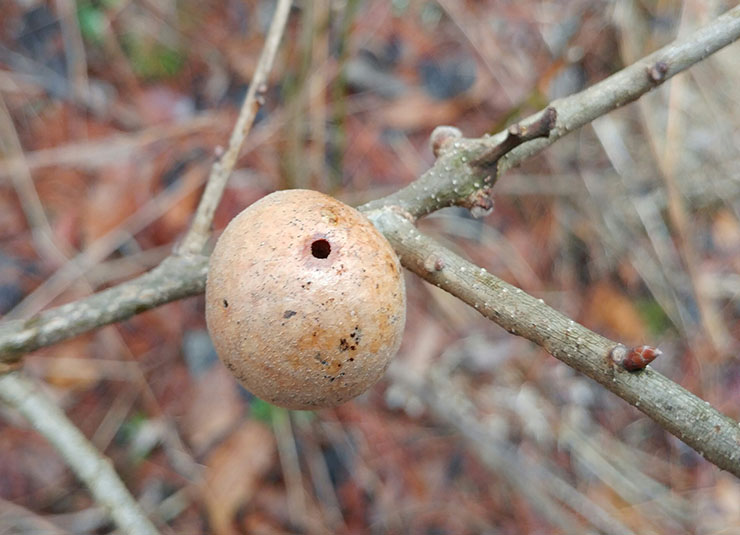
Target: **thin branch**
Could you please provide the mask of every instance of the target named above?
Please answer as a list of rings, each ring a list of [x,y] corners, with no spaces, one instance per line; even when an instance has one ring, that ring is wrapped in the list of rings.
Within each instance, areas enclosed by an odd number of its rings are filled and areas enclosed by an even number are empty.
[[[0,62],[10,66],[14,72],[27,74],[40,86],[52,96],[71,101],[77,106],[88,110],[97,115],[101,115],[108,110],[106,100],[103,92],[94,90],[88,85],[84,94],[80,96],[68,79],[44,64],[31,59],[0,44]]]
[[[19,372],[11,372],[0,377],[0,399],[7,404],[20,412],[61,454],[80,480],[89,488],[97,503],[105,507],[120,530],[127,535],[157,535],[158,531],[145,515],[117,475],[110,460],[102,456],[48,396],[39,387]]]
[[[191,227],[176,252],[152,271],[133,280],[70,304],[55,308],[34,316],[30,319],[0,323],[0,339],[7,343],[0,343],[0,362],[13,363],[23,354],[92,329],[127,318],[137,313],[171,301],[202,292],[205,283],[197,276],[205,274],[207,259],[198,256],[207,241],[214,213],[260,105],[261,96],[290,12],[292,0],[279,0],[251,83],[229,141],[229,147],[213,166]],[[77,271],[77,264],[68,264],[68,270]],[[178,285],[178,277],[184,277],[185,284]],[[180,256],[196,255],[191,259],[184,259]],[[62,279],[66,270],[57,275]]]
[[[443,146],[435,165],[410,185],[386,197],[368,203],[361,208],[370,210],[395,205],[416,219],[444,207],[455,205],[474,207],[483,190],[489,189],[502,173],[538,153],[565,135],[618,108],[635,100],[680,72],[740,38],[740,6],[737,6],[691,34],[666,46],[583,91],[552,102],[548,107],[554,108],[557,114],[557,121],[549,136],[524,143],[499,159],[495,170],[483,169],[471,164],[505,140],[507,131],[488,137],[468,139],[460,138]],[[544,110],[520,122],[522,128],[534,124],[542,117]]]
[[[131,241],[133,236],[156,220],[189,195],[196,192],[200,185],[197,181],[185,181],[180,187],[165,188],[138,206],[136,210],[112,229],[90,242],[85,249],[71,257],[12,309],[7,314],[8,319],[31,317],[39,312],[73,284],[85,279],[86,273],[107,258],[120,246]]]
[[[89,83],[87,73],[88,68],[84,44],[79,24],[76,3],[71,0],[56,0],[55,5],[60,23],[65,52],[66,65],[69,76],[72,93],[77,101],[82,101],[90,92]]]
[[[169,257],[153,270],[136,278],[79,300],[41,313],[28,320],[17,320],[0,323],[0,362],[7,364],[16,362],[24,354],[99,327],[126,319],[134,315],[175,300],[198,294],[204,291],[208,257],[190,255],[183,257]]]
[[[65,254],[54,241],[53,232],[28,168],[25,164],[22,146],[5,101],[0,94],[0,155],[20,161],[15,172],[11,173],[11,179],[22,208],[34,242],[39,255],[59,264],[67,260]]]
[[[623,346],[588,329],[546,305],[543,300],[535,298],[446,249],[434,240],[418,232],[413,223],[390,207],[366,214],[389,240],[406,268],[457,297],[511,333],[529,339],[566,364],[591,378],[635,407],[704,456],[710,462],[740,477],[740,425],[685,389],[649,367],[636,373],[628,372],[612,358],[612,351]]]
[[[288,0],[279,0],[255,71],[226,150],[214,164],[209,175],[207,184],[190,228],[177,251],[178,254],[201,254],[208,240],[214,215],[227,183],[235,165],[243,144],[251,128],[262,101],[262,94],[266,89],[267,79],[286,25],[292,2]]]
[[[33,173],[43,169],[57,167],[73,167],[81,170],[94,172],[114,161],[124,161],[134,158],[137,154],[148,151],[151,145],[171,140],[178,140],[195,134],[200,136],[205,131],[221,131],[227,116],[224,111],[214,112],[210,111],[201,113],[189,119],[171,124],[150,126],[131,133],[123,133],[115,134],[98,139],[89,139],[77,142],[70,142],[58,147],[44,148],[26,152],[22,158],[11,156],[4,158],[0,170],[0,180],[11,178],[13,174],[27,168],[29,172]],[[0,70],[0,76],[4,75]]]
[[[539,138],[547,138],[556,125],[557,117],[557,113],[556,109],[552,107],[548,107],[543,112],[535,121],[527,125],[517,123],[508,128],[504,140],[493,146],[476,159],[471,162],[471,166],[478,167],[484,169],[496,165],[503,156],[524,143]]]

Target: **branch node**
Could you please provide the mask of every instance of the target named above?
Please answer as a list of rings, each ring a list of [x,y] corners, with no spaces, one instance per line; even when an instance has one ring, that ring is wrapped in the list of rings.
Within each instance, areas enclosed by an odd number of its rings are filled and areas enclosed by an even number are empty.
[[[437,126],[433,131],[430,137],[430,145],[435,158],[439,157],[443,152],[449,148],[454,141],[462,138],[462,133],[458,128],[451,126]]]
[[[622,367],[628,353],[628,349],[622,344],[618,344],[613,347],[609,353],[609,359],[615,364]]]
[[[388,207],[388,209],[406,219],[412,223],[416,223],[416,219],[413,214],[399,206],[395,205]]]
[[[439,256],[435,254],[429,254],[425,259],[423,265],[425,270],[429,273],[437,272],[442,270],[445,266],[444,259]]]
[[[647,73],[650,81],[657,84],[663,81],[668,71],[669,67],[667,63],[663,61],[658,61],[652,65],[647,68]]]
[[[493,187],[489,186],[477,190],[460,202],[459,205],[469,209],[472,216],[477,219],[487,216],[493,211],[494,204],[492,188]]]
[[[512,150],[525,142],[542,137],[548,137],[550,133],[555,127],[557,119],[557,113],[556,109],[548,106],[537,120],[530,124],[526,125],[519,123],[512,125],[507,129],[507,136],[503,141],[489,149],[479,157],[471,162],[471,166],[481,168],[489,168],[495,166],[499,159]]]

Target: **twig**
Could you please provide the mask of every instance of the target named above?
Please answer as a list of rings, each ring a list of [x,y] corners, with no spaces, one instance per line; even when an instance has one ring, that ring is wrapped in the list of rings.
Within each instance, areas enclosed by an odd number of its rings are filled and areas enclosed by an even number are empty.
[[[0,361],[6,364],[16,362],[23,354],[104,325],[126,319],[134,315],[168,302],[204,292],[208,257],[190,255],[186,257],[169,257],[153,270],[132,280],[102,291],[85,298],[41,313],[28,320],[18,320],[0,323]]]
[[[740,6],[736,6],[703,27],[645,57],[602,81],[579,93],[554,101],[551,105],[558,113],[557,126],[548,138],[537,140],[522,146],[503,157],[499,164],[499,174],[519,164],[565,135],[589,123],[598,117],[634,101],[664,82],[740,38]],[[521,122],[528,124],[536,119],[536,115]]]
[[[36,314],[66,290],[72,284],[84,278],[88,271],[108,257],[120,246],[132,240],[133,236],[156,220],[183,199],[192,194],[201,186],[199,180],[184,180],[180,187],[163,189],[140,205],[137,209],[112,229],[89,243],[85,249],[71,257],[12,309],[7,314],[8,318],[21,318]],[[192,172],[198,172],[196,179],[201,179],[200,170],[195,165]],[[204,164],[194,164],[200,166]]]
[[[276,440],[278,455],[286,487],[287,514],[291,524],[301,531],[305,531],[310,519],[307,514],[306,497],[297,446],[290,418],[290,414],[285,408],[275,411],[272,423],[273,430]]]
[[[44,321],[44,313],[23,323],[23,328],[16,330],[11,321],[0,327],[0,332],[7,334],[11,342],[4,354],[11,363],[22,354],[33,348],[53,343],[63,337],[80,333],[101,325],[128,317],[168,301],[202,292],[207,260],[198,254],[206,243],[211,221],[242,144],[254,120],[258,108],[257,93],[261,92],[272,63],[290,11],[291,0],[280,0],[259,61],[256,72],[230,140],[228,150],[214,166],[191,228],[177,253],[167,258],[156,268],[141,277],[49,312],[60,313],[48,321]],[[6,363],[3,371],[10,372],[0,377],[0,398],[23,413],[34,427],[51,442],[78,476],[88,487],[98,503],[106,507],[121,531],[131,535],[157,535],[157,530],[145,516],[118,477],[110,462],[105,459],[53,402],[45,397],[42,391]]]
[[[77,106],[88,110],[97,115],[102,115],[106,110],[107,103],[104,94],[99,91],[95,91],[88,84],[85,95],[79,96],[67,79],[52,69],[0,44],[0,61],[10,66],[15,71],[29,75],[46,91],[53,96],[73,102]]]
[[[529,339],[566,364],[593,379],[644,413],[716,465],[740,477],[740,425],[666,377],[648,367],[638,373],[629,373],[612,359],[612,350],[621,345],[597,334],[549,307],[542,301],[499,279],[485,270],[449,251],[432,239],[420,233],[412,223],[393,209],[387,208],[366,214],[388,239],[398,254],[403,265],[421,277],[454,295],[511,333]]]
[[[449,388],[438,396],[418,381],[395,373],[395,379],[421,399],[437,419],[454,426],[481,457],[485,464],[495,472],[501,475],[506,482],[523,495],[528,497],[528,501],[535,511],[561,532],[566,533],[577,533],[582,530],[578,521],[549,495],[542,487],[532,468],[521,461],[518,455],[504,446],[497,438],[488,433],[478,424],[476,415],[472,411],[469,400],[464,399]]]
[[[64,44],[66,64],[70,79],[71,90],[76,100],[81,101],[90,93],[88,81],[86,55],[78,20],[76,3],[71,0],[56,0],[55,4],[60,22]]]
[[[176,124],[151,126],[132,133],[115,134],[103,138],[69,143],[59,147],[47,148],[26,152],[23,159],[11,156],[5,159],[0,167],[0,179],[6,179],[25,166],[32,173],[44,168],[69,166],[88,171],[96,171],[114,161],[124,161],[149,150],[151,145],[172,139],[176,140],[194,134],[201,134],[205,131],[220,131],[227,116],[222,112],[204,112],[192,118]]]
[[[189,230],[177,250],[177,254],[198,254],[202,252],[210,235],[210,229],[215,212],[244,142],[251,128],[262,100],[261,94],[266,90],[266,84],[291,8],[292,0],[279,0],[253,77],[226,150],[214,164],[211,170],[206,187]]]
[[[0,377],[0,399],[20,412],[60,453],[81,481],[87,486],[97,502],[106,508],[120,530],[127,535],[157,535],[158,531],[148,519],[121,481],[113,468],[111,461],[102,456],[57,406],[54,401],[48,398],[38,386],[18,372],[12,372]]]
[[[523,143],[539,138],[548,137],[556,125],[557,117],[557,111],[552,107],[548,107],[543,112],[541,116],[536,120],[528,125],[524,125],[519,123],[513,125],[508,128],[504,140],[490,148],[483,154],[471,162],[472,166],[484,169],[496,165],[499,159]]]
[[[653,469],[660,461],[649,453],[638,450],[633,446],[628,445],[603,429],[596,431],[597,426],[580,428],[583,422],[579,421],[574,426],[572,421],[559,427],[558,440],[559,447],[570,452],[571,459],[576,458],[578,463],[587,468],[596,478],[609,486],[611,490],[626,503],[633,506],[650,503],[650,517],[652,521],[662,526],[665,532],[685,532],[695,528],[690,500],[672,491],[670,487],[652,477],[645,468]]]
[[[681,98],[685,80],[677,80],[671,85],[669,99],[669,110],[665,136],[665,147],[661,152],[656,145],[655,129],[649,120],[647,105],[642,101],[640,108],[659,173],[664,183],[667,200],[667,215],[673,230],[673,235],[676,242],[675,247],[685,267],[691,294],[699,313],[699,324],[703,334],[703,340],[699,340],[695,351],[699,351],[698,345],[702,346],[700,351],[707,356],[709,360],[715,360],[711,357],[729,350],[729,337],[719,317],[718,311],[702,290],[699,283],[700,275],[699,260],[695,244],[690,232],[691,224],[687,212],[683,196],[676,175],[677,156],[682,153],[680,149],[678,109],[681,109]]]
[[[0,525],[5,526],[12,526],[16,535],[22,535],[32,533],[39,535],[71,535],[68,531],[57,525],[47,517],[43,517],[23,507],[0,498]]]
[[[508,134],[504,132],[488,137],[471,139],[461,138],[448,145],[447,150],[443,150],[433,167],[410,185],[386,197],[368,203],[362,208],[371,209],[394,205],[417,218],[450,205],[469,205],[472,197],[491,185],[502,173],[538,153],[562,137],[599,117],[635,100],[672,77],[727,45],[740,38],[740,6],[737,6],[691,34],[664,47],[581,92],[555,101],[549,105],[557,111],[557,122],[548,137],[530,141],[516,148],[499,159],[494,173],[489,169],[483,170],[470,164],[494,147],[501,144]],[[537,122],[544,112],[539,112],[520,122],[525,127]]]
[[[53,343],[63,337],[76,334],[138,313],[168,301],[202,292],[206,269],[207,259],[197,254],[206,243],[209,229],[215,210],[244,140],[257,112],[257,92],[264,84],[290,12],[291,0],[280,0],[258,64],[256,72],[230,140],[229,148],[213,168],[192,227],[179,251],[186,255],[172,255],[147,274],[74,303],[49,311],[60,314],[44,322],[44,313],[23,323],[23,329],[16,330],[11,321],[0,327],[0,331],[9,336],[11,342],[5,354],[10,362],[32,348]],[[133,535],[157,535],[157,530],[141,511],[118,477],[112,466],[65,416],[63,412],[36,387],[15,370],[0,376],[0,398],[20,411],[42,435],[50,441],[89,489],[97,502],[106,507],[121,531]],[[6,364],[4,371],[13,369]]]
[[[138,294],[157,295],[154,299],[146,298],[142,311],[169,301],[192,295],[193,286],[186,284],[189,288],[175,288],[170,284],[152,289],[149,285],[171,277],[176,286],[177,275],[171,268],[183,275],[180,268],[191,267],[192,260],[181,261],[178,255],[183,254],[197,255],[206,243],[214,213],[235,163],[242,145],[253,123],[259,104],[258,90],[261,92],[272,64],[290,12],[291,0],[281,0],[278,4],[251,84],[230,139],[229,147],[212,168],[192,225],[175,254],[153,271],[126,283],[126,293],[121,295],[123,302],[129,303],[125,297]],[[13,339],[9,345],[0,349],[0,359],[7,357],[6,362],[13,362],[16,356],[60,340],[64,338],[56,338],[68,327],[72,336],[87,330],[129,317],[138,311],[115,307],[116,299],[109,307],[107,300],[97,300],[95,295],[79,301],[89,306],[70,315],[65,307],[49,310],[63,312],[53,321],[40,327],[38,322],[48,317],[44,312],[27,321],[7,322],[0,326],[0,339],[5,332]],[[87,323],[95,317],[94,312],[89,316],[84,312],[94,310],[99,305],[105,309],[103,316],[108,317],[110,312],[115,310],[110,322],[103,320],[94,326]],[[70,263],[65,266],[68,270],[56,274],[62,280],[68,271],[78,272],[77,263]],[[98,258],[107,249],[101,248],[94,257],[89,250],[82,254],[82,258]],[[107,299],[118,298],[119,294],[111,294]],[[153,281],[149,280],[154,271],[158,272]],[[202,282],[194,282],[202,291]],[[108,294],[109,289],[96,295]],[[202,259],[195,258],[195,263]]]
[[[4,99],[0,96],[0,155],[9,158],[15,158],[20,163],[11,175],[11,179],[31,232],[38,253],[54,263],[62,263],[67,260],[66,255],[69,251],[62,251],[55,242],[53,232],[32,179],[28,168],[25,164],[22,147]]]

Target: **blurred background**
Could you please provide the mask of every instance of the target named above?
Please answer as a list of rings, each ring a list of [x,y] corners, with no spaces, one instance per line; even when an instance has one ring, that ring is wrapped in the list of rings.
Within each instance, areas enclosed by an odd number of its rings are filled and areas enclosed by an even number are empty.
[[[740,534],[740,481],[717,468],[617,397],[565,366],[528,341],[511,335],[437,288],[408,275],[408,321],[403,345],[389,376],[365,395],[337,409],[313,413],[281,411],[245,393],[217,360],[205,328],[202,296],[174,303],[26,356],[25,366],[99,449],[112,459],[119,474],[166,534],[358,533],[441,534],[661,533]],[[169,253],[189,222],[218,146],[225,145],[262,46],[275,4],[268,0],[0,0],[0,314],[19,319],[125,280],[155,266]],[[499,179],[494,213],[478,221],[458,209],[443,210],[421,221],[422,228],[456,251],[598,332],[629,345],[649,343],[664,350],[652,366],[737,420],[740,415],[740,274],[740,45],[734,44],[627,107],[601,118]],[[238,211],[274,189],[317,188],[353,205],[387,194],[415,179],[434,162],[427,138],[437,124],[454,124],[471,138],[495,132],[562,96],[581,90],[714,18],[735,3],[715,0],[519,0],[307,0],[296,2],[260,113],[215,219],[217,233]],[[16,414],[3,408],[0,423],[0,533],[103,533],[115,529],[50,445]]]

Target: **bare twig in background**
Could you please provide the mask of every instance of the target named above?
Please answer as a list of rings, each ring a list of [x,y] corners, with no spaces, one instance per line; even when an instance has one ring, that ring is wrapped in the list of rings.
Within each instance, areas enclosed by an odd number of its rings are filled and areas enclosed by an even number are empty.
[[[7,526],[12,526],[14,530],[13,535],[69,535],[69,531],[65,530],[44,518],[25,508],[7,501],[0,499],[0,525]]]
[[[279,459],[285,480],[287,496],[287,512],[292,524],[304,532],[310,522],[307,511],[305,490],[298,452],[289,412],[283,409],[277,411],[273,420],[273,431],[275,435]]]
[[[583,529],[573,513],[577,513],[588,519],[592,526],[597,526],[603,533],[624,535],[630,533],[629,529],[545,466],[529,459],[524,460],[521,453],[507,446],[506,442],[480,422],[470,401],[451,386],[447,377],[436,377],[432,371],[426,379],[405,371],[399,366],[392,365],[389,371],[392,379],[423,402],[436,419],[457,430],[467,441],[469,445],[490,469],[504,478],[508,484],[527,497],[538,512],[555,526],[567,533],[577,533]],[[574,511],[567,510],[556,501],[555,497]]]
[[[656,136],[655,127],[648,118],[648,110],[643,102],[640,107],[651,148],[654,153],[656,163],[664,183],[667,200],[667,212],[676,241],[676,248],[685,267],[694,301],[699,312],[699,319],[703,335],[698,345],[702,346],[702,353],[709,353],[706,343],[715,355],[729,349],[729,335],[719,318],[719,314],[700,286],[699,256],[690,232],[691,224],[682,192],[677,180],[677,167],[682,144],[679,132],[680,114],[676,110],[681,107],[681,99],[685,92],[686,79],[678,79],[670,87],[668,116],[664,146],[662,152],[656,145]]]
[[[12,176],[12,174],[25,167],[32,173],[45,168],[57,166],[71,166],[87,170],[95,170],[107,165],[112,161],[129,159],[147,149],[153,144],[165,140],[182,138],[211,129],[219,128],[227,119],[226,113],[218,112],[205,112],[187,120],[172,124],[151,126],[135,132],[112,135],[104,138],[69,143],[61,147],[55,147],[26,152],[23,159],[11,156],[3,160],[3,164],[0,168],[0,179]]]
[[[71,258],[28,295],[7,314],[8,319],[36,314],[67,289],[70,285],[132,237],[202,185],[200,180],[186,181],[185,187],[167,188],[148,200],[118,226],[89,244],[85,250]],[[93,141],[68,145],[59,150],[37,151],[24,160],[17,157],[9,159],[8,173],[22,173],[25,168],[23,164],[28,164],[29,170],[56,165],[80,166],[96,169],[113,160],[132,158],[135,152],[145,150],[149,144],[170,136],[185,136],[205,127],[214,126],[227,119],[218,115],[206,114],[185,124],[169,128],[151,127],[133,136],[122,135],[114,136],[102,142]],[[255,149],[276,133],[281,121],[281,112],[276,112],[269,124],[257,131],[252,131],[250,148]],[[6,167],[0,167],[1,178]]]
[[[90,86],[74,88],[66,78],[47,66],[37,62],[17,52],[10,50],[0,43],[0,60],[4,63],[12,66],[14,70],[26,74],[38,85],[51,94],[71,101],[82,108],[89,110],[93,113],[100,115],[107,111],[106,107],[108,103],[105,94],[101,91],[96,91]],[[78,89],[86,91],[81,97],[77,94]]]
[[[119,528],[128,535],[156,535],[158,531],[141,510],[118,477],[110,461],[102,456],[57,406],[53,401],[48,398],[38,386],[18,372],[12,372],[0,377],[0,399],[23,414],[38,432],[47,438],[60,453],[81,481],[88,487],[98,503],[106,508]]]
[[[717,51],[740,38],[740,5],[728,11],[705,26],[643,58],[602,81],[577,94],[560,99],[551,103],[558,113],[558,125],[554,133],[547,138],[538,140],[516,149],[504,157],[499,164],[499,173],[517,165],[538,152],[564,135],[587,124],[596,118],[637,99],[644,94]],[[534,117],[522,122],[528,125]]]
[[[525,336],[574,368],[591,377],[642,411],[669,431],[699,451],[712,462],[740,477],[740,428],[736,422],[726,417],[670,380],[650,369],[632,375],[611,365],[610,353],[616,344],[579,325],[516,288],[500,281],[480,268],[451,253],[416,231],[410,220],[450,205],[470,206],[494,175],[469,164],[505,140],[505,132],[491,138],[461,139],[450,144],[441,154],[433,168],[407,188],[361,207],[389,237],[407,267],[449,291],[513,333]],[[557,123],[548,138],[529,142],[498,159],[498,173],[519,163],[564,135],[602,115],[637,98],[665,80],[740,37],[740,7],[736,7],[690,36],[667,46],[583,92],[551,103],[557,112]],[[129,282],[121,294],[107,294],[108,298],[128,298],[127,307],[117,308],[98,295],[45,312],[33,320],[8,322],[0,328],[0,360],[12,362],[24,353],[135,313],[137,302],[143,301],[145,308],[199,292],[203,286],[205,261],[201,258],[198,263],[184,265],[172,260],[160,266],[158,275],[170,280],[172,266],[182,267],[181,280],[158,294],[146,275]],[[213,199],[203,202],[184,251],[195,254],[202,249],[218,197],[223,189],[222,184],[206,190],[205,196],[216,195]],[[540,119],[540,113],[521,123],[525,127]],[[96,311],[102,319],[94,319]]]
[[[278,4],[255,72],[230,139],[228,148],[212,167],[207,184],[189,231],[178,248],[175,254],[198,254],[207,241],[213,216],[229,177],[237,160],[241,148],[252,125],[260,104],[259,92],[262,92],[286,24],[291,5],[290,0],[282,0]],[[91,262],[99,261],[112,250],[113,241],[108,240],[82,254],[72,262],[65,264],[64,268],[55,274],[55,280],[60,281],[57,286],[65,284],[65,280],[75,276]]]
[[[87,73],[88,70],[84,45],[77,17],[77,4],[71,0],[56,0],[55,3],[59,16],[64,44],[67,67],[71,81],[72,92],[76,99],[83,101],[90,92]]]
[[[117,226],[93,241],[83,250],[64,263],[38,287],[13,308],[8,314],[9,318],[21,317],[35,314],[74,283],[85,276],[86,272],[112,254],[116,249],[133,240],[136,234],[161,217],[161,215],[201,187],[199,180],[188,181],[181,187],[164,189],[146,201]],[[194,164],[194,170],[200,172],[197,168],[198,164]]]
[[[265,44],[227,148],[213,166],[204,192],[190,228],[177,250],[177,254],[201,254],[210,234],[210,229],[215,212],[244,142],[251,128],[261,104],[261,95],[266,89],[267,78],[271,69],[291,8],[292,0],[280,0],[277,5]]]
[[[22,147],[4,100],[0,95],[0,154],[5,158],[17,159],[19,164],[10,176],[27,220],[38,254],[56,263],[63,263],[66,259],[65,252],[61,251],[55,242],[52,230],[37,191],[35,187],[29,170],[24,161]]]

